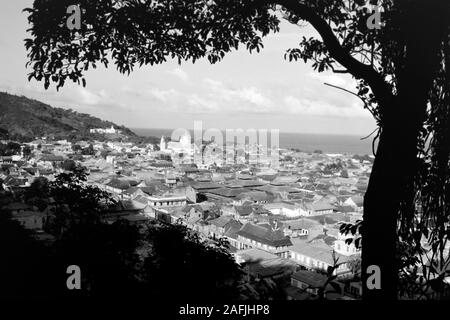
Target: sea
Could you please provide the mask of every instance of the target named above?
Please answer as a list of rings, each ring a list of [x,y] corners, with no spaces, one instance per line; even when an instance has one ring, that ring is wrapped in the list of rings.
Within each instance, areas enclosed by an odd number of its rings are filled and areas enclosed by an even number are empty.
[[[290,149],[297,149],[306,152],[313,152],[320,149],[323,153],[329,153],[368,155],[372,155],[372,137],[362,140],[363,136],[355,135],[316,134],[304,133],[279,132],[280,146],[281,148]],[[136,134],[144,136],[151,136],[160,138],[162,136],[170,137],[174,129],[146,128],[131,128]],[[190,136],[193,136],[192,131]]]

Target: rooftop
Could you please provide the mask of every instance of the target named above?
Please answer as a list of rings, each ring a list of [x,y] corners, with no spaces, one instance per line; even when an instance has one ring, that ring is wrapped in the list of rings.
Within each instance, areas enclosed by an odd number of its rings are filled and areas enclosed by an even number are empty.
[[[281,229],[274,230],[268,226],[256,225],[252,223],[248,222],[239,230],[237,234],[245,238],[259,242],[267,245],[276,247],[285,246],[291,246],[292,244],[289,238],[285,236]]]

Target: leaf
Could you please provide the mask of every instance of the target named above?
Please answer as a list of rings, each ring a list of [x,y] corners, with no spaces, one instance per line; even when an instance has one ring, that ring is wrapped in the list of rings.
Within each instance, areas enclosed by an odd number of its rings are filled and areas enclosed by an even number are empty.
[[[359,93],[360,95],[364,95],[368,93],[369,91],[368,87],[365,87],[361,89]]]

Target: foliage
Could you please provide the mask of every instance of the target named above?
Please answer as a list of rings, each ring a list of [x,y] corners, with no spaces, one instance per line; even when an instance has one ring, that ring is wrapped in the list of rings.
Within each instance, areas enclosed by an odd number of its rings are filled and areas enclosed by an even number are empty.
[[[31,184],[29,188],[27,188],[25,194],[25,198],[26,202],[37,207],[42,211],[49,205],[50,187],[49,182],[47,178],[41,176],[35,178]]]
[[[345,240],[346,244],[351,244],[354,240],[354,244],[356,248],[361,248],[361,237],[363,226],[363,221],[361,220],[357,220],[354,224],[350,223],[342,223],[340,226],[340,233],[344,235],[351,235],[354,237],[350,237]]]
[[[9,142],[5,144],[1,143],[0,144],[0,156],[10,156],[20,154],[21,148],[20,144],[13,142]]]
[[[116,299],[125,292],[129,292],[129,298],[138,298],[138,291],[137,264],[139,260],[139,256],[136,250],[140,243],[140,235],[137,227],[129,224],[126,220],[119,220],[111,224],[103,223],[85,223],[69,224],[63,236],[55,242],[54,247],[55,253],[62,268],[72,264],[80,266],[82,273],[82,279],[81,292],[73,293],[77,296],[91,297],[97,299]],[[67,291],[62,294],[70,295]]]
[[[181,225],[155,224],[150,224],[144,237],[150,245],[149,255],[145,258],[143,269],[145,273],[146,283],[153,295],[159,299],[173,299],[177,301],[183,301],[188,297],[203,301],[221,301],[239,297],[238,282],[241,276],[241,271],[231,255],[226,249],[228,245],[222,241],[202,240],[198,234]]]
[[[8,130],[4,129],[5,128],[0,128],[0,139],[4,139],[5,140],[9,139],[9,134]]]
[[[81,153],[84,155],[94,155],[95,153],[94,149],[92,144],[89,144],[89,146],[83,149],[82,149]]]
[[[82,147],[78,144],[77,144],[75,142],[71,145],[71,149],[75,152],[83,150],[82,149]]]
[[[77,167],[76,162],[74,160],[66,159],[61,163],[61,168],[66,171],[72,171],[76,169]]]
[[[342,169],[340,173],[341,177],[345,178],[349,178],[349,175],[347,170],[346,169]]]
[[[365,201],[365,221],[368,216],[371,222],[365,228],[365,263],[378,263],[384,271],[383,289],[376,291],[390,298],[397,297],[397,272],[411,274],[423,256],[425,244],[431,246],[432,260],[430,265],[438,271],[437,278],[440,282],[447,263],[443,253],[448,236],[448,175],[449,149],[448,110],[450,53],[448,49],[450,5],[448,1],[382,0],[377,2],[383,9],[383,28],[368,30],[366,22],[370,14],[360,1],[313,0],[304,2],[285,0],[261,1],[256,0],[138,1],[85,1],[79,1],[83,12],[83,28],[78,31],[71,31],[65,27],[66,11],[69,1],[36,1],[33,8],[28,8],[31,38],[25,40],[31,71],[28,78],[42,81],[46,89],[52,81],[59,88],[68,80],[86,85],[84,73],[99,62],[107,66],[111,60],[120,72],[129,74],[137,66],[158,64],[172,58],[178,61],[195,61],[203,57],[214,63],[242,44],[250,51],[261,51],[263,37],[279,29],[280,16],[295,25],[302,21],[309,22],[321,37],[303,37],[298,47],[287,50],[285,58],[291,61],[308,61],[317,72],[328,70],[337,73],[349,73],[357,80],[356,95],[378,123],[372,149],[376,156]],[[382,257],[376,253],[378,242],[383,243],[386,254]],[[385,236],[379,239],[379,231],[384,226]],[[401,166],[397,166],[400,156],[403,161]],[[418,283],[413,276],[412,283]],[[363,224],[357,223],[357,229]]]
[[[229,0],[217,1],[174,1],[169,5],[163,1],[124,1],[115,5],[113,1],[106,0],[96,1],[80,1],[80,6],[83,10],[83,29],[74,33],[64,26],[67,18],[66,8],[73,3],[65,1],[36,1],[33,8],[24,9],[30,13],[28,20],[32,26],[31,32],[34,39],[26,39],[25,44],[32,69],[28,79],[43,80],[46,89],[52,81],[60,88],[68,80],[86,85],[86,81],[82,74],[90,68],[96,68],[98,62],[108,67],[111,58],[120,72],[129,74],[136,66],[159,64],[173,58],[179,61],[190,60],[194,62],[200,58],[205,57],[212,63],[220,61],[226,53],[234,49],[241,43],[251,52],[262,48],[261,36],[267,35],[271,31],[277,31],[279,20],[267,11],[268,5],[261,8],[252,8],[253,1],[245,2]]]
[[[33,149],[32,147],[28,145],[24,145],[23,148],[23,155],[25,158],[29,158],[31,156]]]
[[[222,241],[204,241],[197,234],[179,225],[167,225],[153,222],[141,228],[121,219],[109,224],[104,219],[109,204],[114,202],[109,195],[96,187],[86,185],[86,173],[84,168],[77,166],[74,170],[58,174],[55,181],[49,182],[43,177],[37,177],[26,193],[26,197],[30,202],[38,198],[46,201],[49,222],[45,229],[56,237],[54,242],[45,246],[33,238],[33,234],[25,229],[0,211],[0,240],[6,244],[6,263],[0,266],[2,274],[8,274],[8,280],[2,284],[1,293],[14,298],[60,298],[64,297],[75,298],[116,299],[126,292],[129,299],[152,299],[164,297],[171,300],[191,298],[199,300],[218,301],[222,299],[238,298],[240,293],[238,286],[241,273],[239,267],[226,249],[227,244]],[[66,267],[73,264],[78,265],[82,273],[81,290],[68,291],[65,286],[67,276]]]
[[[30,231],[25,230],[18,222],[11,219],[10,214],[0,209],[0,240],[2,251],[2,262],[0,265],[0,273],[2,276],[2,284],[0,287],[0,299],[14,300],[35,299],[47,299],[54,296],[54,292],[58,292],[58,287],[57,283],[58,273],[56,268],[50,251],[45,248],[42,244],[36,241]]]
[[[330,171],[334,172],[339,171],[343,169],[343,163],[340,161],[336,161],[338,162],[329,163],[325,165],[324,170],[325,171]]]
[[[107,192],[102,190],[96,186],[86,184],[87,178],[85,168],[77,166],[72,171],[60,173],[49,185],[49,195],[54,201],[54,205],[51,209],[52,214],[49,218],[48,228],[51,232],[61,237],[67,229],[78,224],[85,225],[101,223],[106,207],[114,201]]]

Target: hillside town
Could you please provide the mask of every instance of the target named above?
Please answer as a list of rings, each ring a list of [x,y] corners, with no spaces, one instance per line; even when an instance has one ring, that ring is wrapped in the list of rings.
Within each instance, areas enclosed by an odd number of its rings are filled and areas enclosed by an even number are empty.
[[[2,193],[19,194],[31,185],[36,178],[43,177],[51,181],[60,173],[69,170],[75,165],[84,166],[89,174],[86,182],[108,192],[117,201],[117,205],[110,209],[106,219],[112,222],[122,218],[138,225],[154,219],[169,224],[182,224],[205,239],[227,241],[229,251],[247,273],[246,284],[249,288],[258,287],[258,292],[275,287],[280,288],[288,300],[308,300],[317,297],[319,289],[326,284],[331,270],[342,290],[338,293],[331,290],[326,299],[357,299],[361,297],[360,266],[361,249],[352,241],[346,241],[356,236],[340,234],[339,228],[344,223],[355,223],[362,220],[363,196],[367,186],[372,163],[372,157],[344,154],[327,154],[318,150],[311,152],[279,148],[279,166],[275,168],[262,158],[257,161],[250,161],[246,153],[240,153],[235,149],[230,161],[222,161],[210,156],[206,157],[190,138],[183,136],[176,142],[161,136],[160,144],[137,145],[130,142],[104,141],[82,141],[52,140],[42,137],[28,143],[15,143],[3,139],[2,145],[11,146],[9,154],[0,156]],[[52,235],[43,231],[49,209],[31,205],[17,197],[6,197],[0,205],[26,228],[34,231],[44,241],[52,241]],[[115,128],[105,128],[95,132],[107,132]],[[194,154],[200,152],[202,156],[195,158]]]

